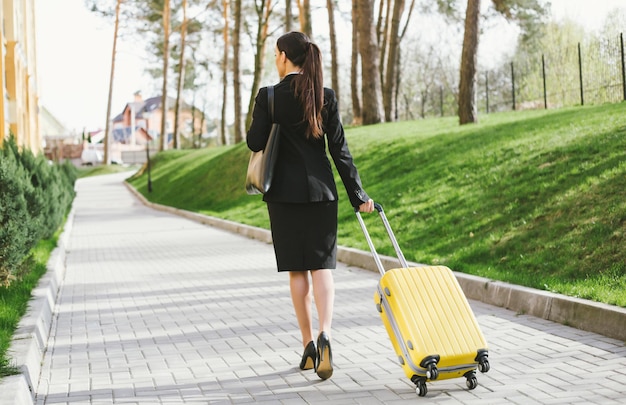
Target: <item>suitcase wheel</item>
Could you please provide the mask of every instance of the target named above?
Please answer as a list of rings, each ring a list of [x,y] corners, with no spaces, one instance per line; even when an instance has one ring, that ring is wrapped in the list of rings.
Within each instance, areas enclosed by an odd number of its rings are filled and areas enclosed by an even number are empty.
[[[471,390],[475,389],[478,385],[476,375],[477,374],[473,371],[469,371],[471,372],[467,372],[464,376],[466,377],[466,382],[467,388]]]
[[[478,370],[483,373],[487,373],[490,369],[490,365],[488,359],[488,354],[487,350],[483,349],[482,349],[478,351],[478,355],[475,359],[478,363]]]
[[[436,364],[429,364],[428,366],[427,377],[431,380],[435,380],[438,378],[439,374],[438,368],[437,368]]]
[[[417,383],[416,392],[418,395],[418,396],[422,397],[426,396],[428,390],[427,389],[426,382],[423,380],[419,380]]]
[[[474,376],[472,377],[467,379],[466,383],[468,388],[471,390],[475,389],[476,388],[478,384],[477,382],[477,378]]]
[[[414,374],[411,380],[415,385],[416,383],[416,393],[421,397],[425,396],[427,393],[426,378],[420,377]]]
[[[420,366],[426,369],[426,378],[432,381],[437,379],[439,375],[439,370],[438,372],[437,364],[440,358],[437,354],[433,356],[429,356],[425,358],[420,362]]]

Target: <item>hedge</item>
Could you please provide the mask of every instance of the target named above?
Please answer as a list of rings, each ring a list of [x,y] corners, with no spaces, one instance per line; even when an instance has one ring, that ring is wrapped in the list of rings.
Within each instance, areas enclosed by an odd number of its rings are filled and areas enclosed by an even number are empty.
[[[12,136],[3,143],[0,153],[0,284],[9,285],[11,281],[19,277],[21,265],[28,256],[30,251],[40,240],[50,238],[61,226],[75,196],[74,186],[77,176],[77,170],[69,161],[59,164],[50,162],[41,154],[35,155],[29,150],[20,150]]]

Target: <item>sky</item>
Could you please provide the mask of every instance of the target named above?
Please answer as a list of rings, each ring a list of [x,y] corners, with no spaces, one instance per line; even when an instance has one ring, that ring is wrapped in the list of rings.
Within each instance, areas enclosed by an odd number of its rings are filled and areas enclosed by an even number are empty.
[[[78,133],[105,128],[110,78],[110,65],[113,41],[113,22],[104,20],[85,9],[84,0],[36,0],[37,64],[39,83],[40,103],[46,108],[70,130]],[[111,109],[111,118],[120,113],[128,102],[133,101],[135,91],[141,91],[145,99],[159,94],[155,84],[143,70],[142,61],[143,45],[137,46],[125,38],[119,38]],[[626,10],[626,0],[552,0],[552,14],[556,20],[569,19],[580,23],[590,30],[598,30],[608,13],[616,8]]]

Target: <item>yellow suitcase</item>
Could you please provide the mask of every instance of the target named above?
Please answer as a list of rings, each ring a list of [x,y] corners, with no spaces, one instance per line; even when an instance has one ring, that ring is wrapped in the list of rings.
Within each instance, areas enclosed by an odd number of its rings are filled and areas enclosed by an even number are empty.
[[[469,304],[459,284],[451,270],[444,266],[431,266],[409,267],[400,249],[380,204],[375,204],[400,261],[403,267],[385,271],[359,212],[357,216],[382,277],[381,278],[374,299],[399,361],[406,375],[416,386],[416,391],[419,396],[425,396],[427,392],[426,382],[442,379],[465,377],[468,388],[473,390],[477,385],[476,370],[483,372],[489,371],[488,346]]]

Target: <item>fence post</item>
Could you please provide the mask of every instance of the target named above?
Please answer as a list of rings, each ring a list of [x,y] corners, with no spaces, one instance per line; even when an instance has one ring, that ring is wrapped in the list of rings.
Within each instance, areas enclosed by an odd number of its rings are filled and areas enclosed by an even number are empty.
[[[548,108],[547,101],[546,80],[545,63],[545,61],[544,54],[542,54],[542,68],[543,86],[544,106],[545,110],[546,109]]]
[[[510,65],[511,67],[511,71],[512,91],[512,108],[514,112],[516,109],[515,90],[515,82],[514,65],[512,61]]]
[[[486,96],[486,112],[488,115],[489,111],[489,89],[488,76],[488,72],[486,72],[485,74],[485,78]]]
[[[624,65],[624,34],[622,31],[619,35],[620,51],[622,55],[622,86],[624,89],[624,101],[626,101],[626,68]]]
[[[440,85],[440,105],[441,117],[445,116],[444,115],[443,100],[443,86]]]
[[[581,106],[584,105],[584,95],[583,80],[582,63],[581,46],[579,41],[578,46],[578,53],[579,71],[580,91]]]

